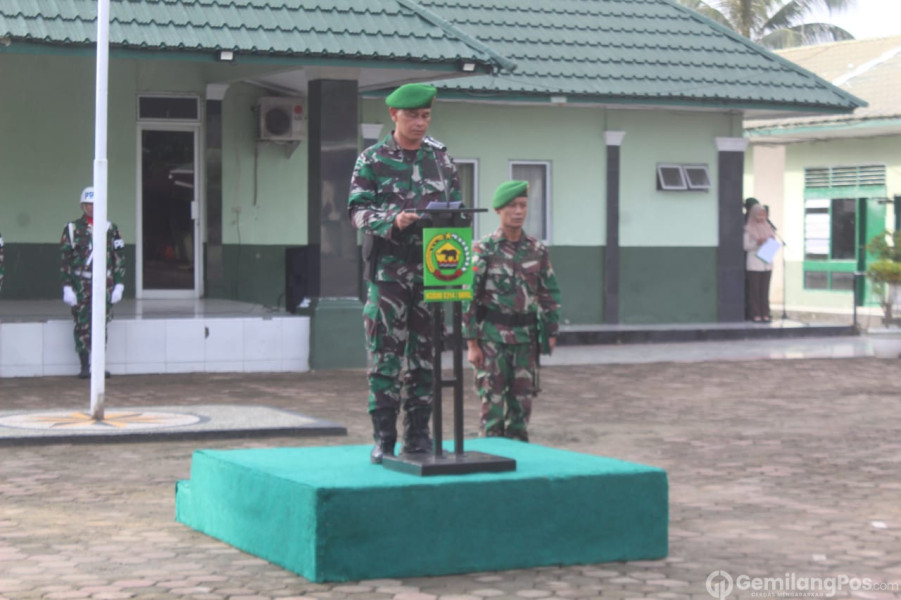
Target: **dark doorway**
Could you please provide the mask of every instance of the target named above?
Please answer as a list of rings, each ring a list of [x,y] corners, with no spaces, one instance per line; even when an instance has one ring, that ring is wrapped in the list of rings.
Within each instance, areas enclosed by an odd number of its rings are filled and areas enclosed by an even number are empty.
[[[142,290],[173,290],[194,292],[195,287],[195,220],[196,216],[195,131],[156,130],[144,129],[141,133],[142,170],[141,174],[142,262]]]

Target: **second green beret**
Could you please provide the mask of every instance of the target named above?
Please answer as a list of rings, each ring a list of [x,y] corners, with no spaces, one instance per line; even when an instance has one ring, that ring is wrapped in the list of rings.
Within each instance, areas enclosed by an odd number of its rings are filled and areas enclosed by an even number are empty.
[[[432,85],[413,83],[415,84],[406,84],[399,87],[387,97],[385,102],[388,107],[399,109],[411,109],[430,108],[437,93],[437,89]]]
[[[524,181],[513,180],[502,183],[495,192],[492,202],[492,208],[497,209],[502,208],[516,198],[526,196],[528,191],[528,182]]]

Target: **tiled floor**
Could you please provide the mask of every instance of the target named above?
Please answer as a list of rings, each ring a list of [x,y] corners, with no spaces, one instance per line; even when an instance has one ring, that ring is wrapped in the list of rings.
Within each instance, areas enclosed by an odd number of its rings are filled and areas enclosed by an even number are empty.
[[[175,482],[190,478],[193,452],[200,449],[359,445],[371,443],[371,422],[366,412],[366,377],[364,369],[300,373],[139,375],[111,378],[107,390],[109,402],[121,408],[239,404],[294,410],[344,424],[347,437],[300,438],[295,436],[206,442],[105,443],[7,447],[0,453],[0,595],[5,600],[475,600],[561,600],[566,598],[711,600],[708,581],[721,584],[727,575],[736,583],[727,600],[816,597],[901,600],[901,513],[899,471],[901,447],[899,362],[865,358],[786,360],[671,362],[684,357],[701,357],[699,344],[681,344],[667,353],[636,352],[635,364],[553,366],[542,371],[542,393],[535,402],[530,430],[534,444],[656,466],[667,470],[670,487],[669,555],[663,560],[546,567],[495,572],[316,584],[175,522]],[[0,400],[7,411],[86,406],[87,384],[66,376],[0,380]],[[480,405],[468,378],[464,402],[465,436],[477,436]],[[740,342],[704,347],[787,356],[774,341],[757,348]],[[746,587],[752,583],[779,584],[796,581],[767,593]],[[372,514],[402,509],[373,504]],[[799,352],[815,352],[817,343],[805,341]],[[809,583],[842,586],[819,592]],[[528,522],[513,534],[529,537]],[[453,421],[447,405],[445,433]]]

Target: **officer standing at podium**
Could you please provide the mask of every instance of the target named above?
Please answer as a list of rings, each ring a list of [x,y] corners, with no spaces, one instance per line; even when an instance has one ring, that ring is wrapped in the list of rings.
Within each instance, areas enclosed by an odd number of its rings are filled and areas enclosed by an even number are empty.
[[[538,240],[522,231],[528,209],[528,183],[524,181],[509,181],[498,186],[491,204],[500,218],[500,228],[474,244],[474,265],[473,300],[463,307],[463,336],[467,341],[467,358],[475,367],[476,388],[481,398],[481,425],[484,435],[528,441],[528,427],[533,397],[537,395],[538,353],[550,354],[555,347],[558,328],[560,293],[547,248]]]
[[[396,420],[401,406],[404,411],[403,453],[431,453],[430,421],[432,406],[432,329],[430,312],[423,298],[422,229],[416,209],[425,209],[430,202],[459,202],[461,195],[456,167],[443,145],[426,136],[437,91],[432,85],[406,84],[397,89],[385,99],[395,129],[386,138],[365,150],[357,159],[351,183],[348,210],[353,226],[364,233],[363,249],[367,284],[367,300],[363,310],[367,347],[373,363],[368,375],[369,385],[368,407],[372,419],[375,444],[371,454],[372,463],[381,463],[383,455],[393,456],[397,437]]]

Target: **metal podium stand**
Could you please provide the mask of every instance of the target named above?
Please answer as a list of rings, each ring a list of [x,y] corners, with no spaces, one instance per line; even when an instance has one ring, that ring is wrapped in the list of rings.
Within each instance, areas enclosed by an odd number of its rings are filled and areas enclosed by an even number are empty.
[[[444,319],[444,302],[436,301],[431,303],[433,352],[432,367],[433,380],[432,384],[433,400],[432,425],[433,453],[401,454],[383,458],[383,466],[388,469],[421,476],[466,474],[484,472],[502,472],[516,470],[516,463],[514,459],[478,452],[468,452],[464,451],[463,378],[462,309],[460,300],[452,301],[452,329],[451,338],[453,369],[453,377],[447,381],[442,377],[442,338]],[[472,227],[472,213],[487,211],[486,209],[443,208],[418,211],[422,216],[420,220],[430,227]],[[443,421],[442,390],[446,387],[453,387],[454,414],[454,450],[451,455],[443,450]]]

